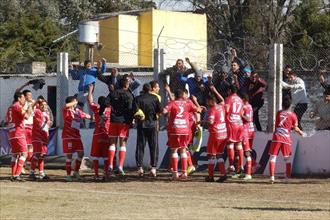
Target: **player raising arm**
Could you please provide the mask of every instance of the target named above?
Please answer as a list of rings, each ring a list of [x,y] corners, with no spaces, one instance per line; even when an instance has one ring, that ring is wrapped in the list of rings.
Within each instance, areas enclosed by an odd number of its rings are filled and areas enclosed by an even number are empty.
[[[37,164],[39,169],[39,178],[44,180],[48,180],[49,178],[44,171],[44,158],[47,153],[47,147],[49,135],[49,129],[51,124],[50,117],[48,110],[47,101],[40,99],[34,104],[35,106],[33,120],[32,136],[33,152],[33,156],[31,162],[31,168],[29,178],[32,180],[36,180],[35,171]]]
[[[270,158],[269,163],[270,175],[270,179],[271,183],[275,183],[275,171],[276,159],[280,149],[283,155],[286,164],[286,179],[291,178],[291,164],[290,157],[292,152],[291,147],[292,142],[291,133],[292,129],[296,131],[299,135],[304,136],[304,133],[299,129],[298,125],[298,121],[297,117],[295,113],[289,110],[291,103],[290,98],[285,98],[282,102],[282,110],[278,111],[276,117],[275,126],[275,130],[273,134],[272,141],[269,151]]]
[[[63,153],[66,154],[67,160],[66,158],[66,163],[67,181],[72,182],[71,171],[72,154],[76,152],[78,156],[75,162],[74,175],[78,180],[82,180],[81,179],[79,172],[80,167],[82,159],[84,155],[84,150],[81,138],[79,128],[80,130],[80,120],[84,118],[89,119],[91,118],[91,116],[81,111],[80,109],[76,108],[78,102],[75,96],[70,96],[66,98],[66,104],[62,110],[64,125],[62,133],[63,149]]]
[[[95,116],[95,127],[93,135],[92,146],[90,155],[93,161],[94,175],[94,179],[97,180],[99,179],[99,161],[103,158],[104,166],[104,175],[103,180],[107,180],[109,175],[108,172],[109,166],[108,153],[108,149],[110,145],[108,133],[109,132],[110,124],[111,107],[106,107],[106,97],[101,95],[98,99],[98,103],[93,102],[93,95],[92,93],[94,85],[91,83],[88,95],[88,101],[90,108],[93,112]]]

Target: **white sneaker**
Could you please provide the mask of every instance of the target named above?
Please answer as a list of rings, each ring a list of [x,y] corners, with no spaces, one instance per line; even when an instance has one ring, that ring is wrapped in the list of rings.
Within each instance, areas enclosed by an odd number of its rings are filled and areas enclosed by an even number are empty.
[[[273,176],[271,176],[270,179],[271,184],[274,184],[275,182],[275,177]]]
[[[152,169],[151,167],[150,174],[152,177],[156,177],[157,176],[156,172],[156,168],[153,167]]]
[[[142,177],[144,175],[144,171],[142,167],[139,167],[137,172],[139,177]]]

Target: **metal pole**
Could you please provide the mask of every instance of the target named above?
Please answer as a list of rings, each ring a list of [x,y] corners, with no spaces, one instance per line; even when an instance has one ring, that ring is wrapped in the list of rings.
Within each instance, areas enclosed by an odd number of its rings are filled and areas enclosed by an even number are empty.
[[[277,45],[277,49],[276,51],[277,53],[276,58],[277,56],[276,69],[276,108],[276,112],[282,109],[282,87],[283,73],[282,75],[283,69],[283,44],[275,44]]]
[[[157,80],[158,79],[159,67],[159,49],[154,49],[153,60],[154,58],[153,66],[154,66],[153,70],[154,68],[153,72],[154,72],[153,76],[154,80]]]

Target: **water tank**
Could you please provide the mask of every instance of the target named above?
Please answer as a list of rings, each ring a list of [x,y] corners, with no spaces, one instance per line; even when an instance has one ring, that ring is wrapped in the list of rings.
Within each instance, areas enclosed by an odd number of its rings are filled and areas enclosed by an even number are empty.
[[[99,42],[99,22],[97,21],[84,21],[79,23],[79,40],[81,43],[85,43],[92,44]]]

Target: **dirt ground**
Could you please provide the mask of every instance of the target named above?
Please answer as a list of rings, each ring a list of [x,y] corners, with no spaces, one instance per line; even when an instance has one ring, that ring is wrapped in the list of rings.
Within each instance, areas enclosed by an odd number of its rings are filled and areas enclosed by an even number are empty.
[[[117,219],[257,219],[330,219],[330,179],[322,178],[294,178],[288,184],[280,179],[273,185],[269,183],[267,177],[255,177],[252,181],[244,183],[240,180],[229,180],[225,184],[204,182],[205,173],[195,173],[186,182],[173,182],[169,180],[169,174],[165,172],[161,173],[156,180],[147,177],[137,178],[135,172],[131,172],[123,179],[115,179],[110,182],[93,182],[91,172],[83,172],[84,182],[65,183],[64,170],[47,170],[51,180],[47,182],[9,182],[9,168],[1,167],[0,172],[0,219]]]

